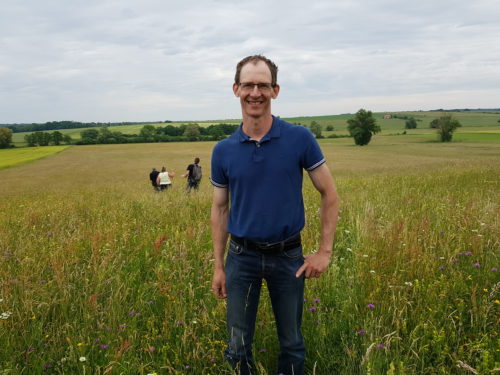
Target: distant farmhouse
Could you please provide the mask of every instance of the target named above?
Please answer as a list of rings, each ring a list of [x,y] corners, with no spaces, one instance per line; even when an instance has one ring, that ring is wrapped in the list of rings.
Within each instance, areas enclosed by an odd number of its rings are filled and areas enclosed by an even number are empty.
[[[384,119],[392,119],[392,115],[390,114],[385,114],[384,117]]]

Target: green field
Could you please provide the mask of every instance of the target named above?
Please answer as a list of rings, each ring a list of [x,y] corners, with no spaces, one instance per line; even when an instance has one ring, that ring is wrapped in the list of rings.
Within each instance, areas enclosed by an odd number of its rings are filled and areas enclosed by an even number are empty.
[[[8,149],[0,149],[0,169],[2,169],[32,161],[49,156],[62,151],[69,146],[47,146],[45,147],[22,148]]]
[[[209,220],[211,189],[208,179],[213,142],[74,146],[54,156],[0,171],[0,374],[230,374],[223,360],[225,333],[225,305],[211,293],[212,256]],[[376,135],[368,146],[356,147],[350,138],[320,140],[320,144],[335,178],[341,198],[341,210],[332,265],[321,278],[307,281],[303,331],[307,347],[306,374],[390,374],[471,374],[466,365],[481,374],[492,374],[500,368],[498,318],[500,303],[499,265],[500,231],[500,142],[493,127],[486,133],[474,133],[466,140],[442,144],[427,134],[396,136]],[[276,374],[277,340],[269,301],[265,288],[259,311],[254,350],[260,374]],[[151,167],[165,166],[179,176],[196,155],[201,158],[205,178],[198,193],[187,196],[182,178],[176,177],[171,191],[154,193],[147,178]],[[304,194],[307,223],[302,235],[306,252],[318,248],[319,195],[305,177]]]

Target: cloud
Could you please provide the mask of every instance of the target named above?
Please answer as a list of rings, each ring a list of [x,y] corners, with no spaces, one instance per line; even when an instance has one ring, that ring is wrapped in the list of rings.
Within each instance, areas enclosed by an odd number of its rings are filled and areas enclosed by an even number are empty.
[[[38,122],[66,119],[81,121],[153,121],[161,119],[190,120],[236,118],[240,116],[239,106],[231,91],[235,64],[245,55],[260,53],[267,55],[279,65],[280,98],[272,105],[281,116],[331,114],[354,111],[368,103],[373,111],[441,108],[446,107],[497,107],[490,94],[500,86],[500,50],[496,47],[500,38],[499,8],[494,1],[482,0],[467,2],[461,0],[423,1],[403,4],[394,0],[369,1],[365,0],[346,1],[313,0],[306,4],[298,0],[257,1],[249,2],[229,0],[196,1],[126,0],[23,1],[5,0],[2,5],[2,21],[0,25],[0,122]]]

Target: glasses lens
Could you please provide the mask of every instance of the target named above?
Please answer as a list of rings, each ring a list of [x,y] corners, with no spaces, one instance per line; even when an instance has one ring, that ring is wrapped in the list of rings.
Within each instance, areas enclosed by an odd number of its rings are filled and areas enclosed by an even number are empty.
[[[257,83],[246,82],[248,83],[241,83],[240,86],[243,91],[253,91],[255,86],[257,86],[258,90],[261,92],[267,92],[271,90],[272,85],[268,83],[261,83],[255,84]]]

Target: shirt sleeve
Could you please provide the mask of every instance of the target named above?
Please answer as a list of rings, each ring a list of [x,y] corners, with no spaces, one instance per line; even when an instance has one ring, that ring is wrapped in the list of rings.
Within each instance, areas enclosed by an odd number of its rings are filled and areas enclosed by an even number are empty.
[[[303,158],[303,166],[307,171],[311,171],[315,169],[321,165],[326,162],[325,158],[316,139],[312,133],[308,129],[304,129],[306,134],[305,138],[306,138],[304,153]]]
[[[219,142],[214,148],[212,153],[211,166],[211,175],[210,180],[213,185],[220,188],[227,188],[229,182],[227,177],[223,163],[224,158],[222,154],[223,154],[221,146]]]

